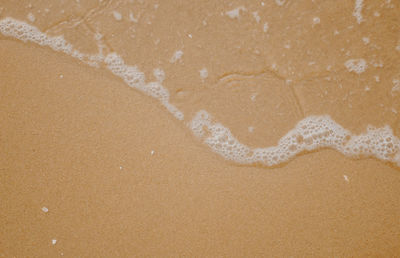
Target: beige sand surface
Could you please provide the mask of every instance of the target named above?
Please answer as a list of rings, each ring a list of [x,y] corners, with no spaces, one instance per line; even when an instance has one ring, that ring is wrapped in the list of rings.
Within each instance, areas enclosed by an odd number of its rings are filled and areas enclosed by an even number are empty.
[[[223,159],[194,137],[185,124],[198,109],[205,108],[244,142],[252,146],[268,146],[273,144],[307,114],[328,114],[353,132],[362,132],[368,123],[379,127],[388,123],[399,136],[399,115],[391,110],[400,110],[398,95],[391,94],[392,81],[398,74],[400,64],[395,47],[399,25],[395,14],[400,8],[381,7],[381,21],[371,28],[376,7],[370,0],[360,30],[346,32],[347,26],[359,26],[352,14],[354,1],[343,1],[344,5],[330,5],[328,1],[319,1],[318,9],[310,1],[292,2],[284,12],[270,2],[268,11],[259,11],[263,19],[268,19],[270,26],[269,36],[250,36],[244,33],[258,27],[262,31],[263,22],[257,23],[250,13],[260,2],[248,3],[240,21],[218,14],[246,3],[208,2],[194,7],[194,2],[161,4],[153,14],[154,3],[149,1],[135,1],[145,27],[137,26],[134,46],[127,40],[131,35],[119,41],[108,34],[108,43],[115,50],[132,49],[122,53],[129,63],[136,64],[150,77],[154,67],[162,67],[166,74],[165,86],[170,90],[172,101],[188,116],[183,123],[177,120],[156,100],[126,86],[123,81],[102,68],[92,68],[68,56],[31,43],[23,43],[0,35],[0,257],[193,257],[400,257],[400,168],[375,159],[350,159],[333,150],[324,150],[299,156],[288,163],[275,168],[244,166]],[[340,53],[341,44],[355,56],[383,62],[385,67],[370,65],[366,73],[358,75],[347,71],[343,64],[347,57]],[[105,3],[98,20],[88,20],[104,29],[119,34],[129,29],[106,23],[114,18],[106,12],[119,7],[126,20],[128,1]],[[307,28],[298,41],[291,38],[297,26],[283,32],[297,12],[307,21],[318,15],[324,28],[316,33]],[[25,20],[28,2],[6,1],[0,18],[10,15]],[[93,50],[90,40],[84,40],[75,33],[79,28],[74,27],[69,37],[66,28],[61,29],[69,40],[88,52]],[[315,37],[336,29],[341,30],[342,40],[329,39],[326,45]],[[95,1],[83,3],[85,10],[65,7],[65,11],[81,15],[97,6]],[[169,63],[172,53],[184,46],[184,60],[175,64]],[[36,26],[44,30],[48,24],[36,13]],[[280,38],[292,39],[292,49],[282,48]],[[202,82],[198,71],[204,67],[208,67],[209,77]],[[310,53],[305,61],[303,48],[314,44],[315,53]],[[377,48],[366,46],[360,38],[366,34]],[[50,10],[48,20],[59,23],[60,17]],[[205,16],[211,13],[205,31],[199,29]],[[150,38],[138,33],[152,24]],[[315,70],[306,64],[313,60],[322,64]],[[160,39],[160,46],[149,44],[156,38]],[[335,72],[324,70],[331,63]],[[232,54],[237,44],[242,44],[237,53]],[[37,4],[41,9],[48,4],[44,1]],[[305,27],[306,21],[300,20],[298,27]],[[260,54],[248,55],[258,47]],[[254,133],[249,133],[248,126],[254,126]],[[186,33],[199,40],[192,42]],[[278,72],[270,67],[277,62]],[[172,37],[172,33],[181,33],[181,37]],[[250,100],[256,92],[257,102]],[[365,91],[366,84],[371,86],[371,91]],[[294,83],[297,91],[293,93],[291,88]],[[379,74],[380,83],[373,78]],[[74,6],[73,0],[65,4]],[[284,50],[287,56],[280,56]]]

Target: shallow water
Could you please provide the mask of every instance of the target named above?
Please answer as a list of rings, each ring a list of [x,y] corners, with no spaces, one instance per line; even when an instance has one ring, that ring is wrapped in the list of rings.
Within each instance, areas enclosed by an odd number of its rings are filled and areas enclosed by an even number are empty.
[[[400,252],[400,205],[400,169],[398,165],[399,109],[399,2],[391,0],[353,0],[337,2],[312,0],[229,1],[155,1],[145,0],[123,1],[33,1],[7,0],[0,3],[0,151],[0,256],[11,257],[176,257],[255,257],[262,256],[295,257],[397,257]]]
[[[243,164],[279,165],[292,159],[298,154],[325,148],[332,148],[352,158],[373,157],[400,166],[400,141],[398,137],[400,129],[400,61],[399,6],[396,2],[386,1],[371,3],[357,0],[340,6],[327,2],[316,3],[307,1],[270,1],[202,3],[173,1],[167,3],[151,1],[74,1],[55,3],[51,1],[22,1],[5,3],[1,9],[0,31],[5,39],[14,39],[48,48],[71,56],[97,69],[99,73],[110,72],[127,85],[156,99],[178,120],[188,126],[199,139],[224,158]]]

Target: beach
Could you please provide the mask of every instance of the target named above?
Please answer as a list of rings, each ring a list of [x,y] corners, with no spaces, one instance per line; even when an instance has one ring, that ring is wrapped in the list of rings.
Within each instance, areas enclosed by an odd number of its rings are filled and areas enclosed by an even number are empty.
[[[3,26],[0,35],[0,183],[0,256],[5,257],[292,257],[394,257],[400,256],[400,179],[398,139],[400,131],[400,91],[396,87],[400,69],[399,17],[400,5],[394,1],[371,2],[346,1],[339,7],[322,1],[187,2],[125,1],[65,1],[63,6],[44,1],[29,6],[30,1],[1,3],[0,21],[29,24],[13,36]],[[254,154],[286,150],[281,140],[303,120],[315,116],[326,116],[332,128],[316,130],[314,141],[309,147],[298,141],[297,149],[276,159]],[[200,111],[206,112],[212,119],[194,120]],[[346,135],[335,142],[328,139],[342,134]],[[201,122],[203,126],[195,127],[193,121]],[[376,138],[378,147],[370,149]],[[30,36],[33,31],[42,38]],[[63,39],[53,40],[58,35],[63,35]],[[357,147],[347,149],[351,142]]]

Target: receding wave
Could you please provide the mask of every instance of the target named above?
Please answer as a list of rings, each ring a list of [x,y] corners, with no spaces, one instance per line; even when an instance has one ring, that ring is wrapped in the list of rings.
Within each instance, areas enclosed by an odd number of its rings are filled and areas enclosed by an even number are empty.
[[[162,82],[165,76],[163,71],[159,69],[154,69],[154,74],[158,81],[146,83],[145,76],[136,66],[130,66],[126,65],[123,59],[116,53],[102,53],[105,51],[100,45],[98,54],[91,55],[83,53],[74,48],[72,44],[68,43],[63,36],[50,36],[42,32],[36,27],[21,21],[8,17],[0,20],[0,31],[3,35],[15,38],[25,42],[30,42],[38,44],[42,46],[47,46],[56,51],[64,53],[80,60],[92,66],[97,67],[103,64],[115,75],[122,78],[128,85],[140,91],[157,99],[179,120],[183,120],[183,113],[169,102],[169,93],[167,89],[162,86]]]
[[[327,115],[319,116],[310,116],[300,121],[295,127],[279,140],[278,145],[264,148],[251,148],[241,143],[234,137],[229,129],[217,122],[213,122],[211,115],[202,109],[196,115],[190,123],[189,126],[195,135],[211,148],[215,152],[227,159],[243,164],[253,164],[258,163],[267,166],[274,166],[288,161],[300,153],[307,151],[311,151],[323,148],[331,148],[340,152],[349,157],[374,157],[381,160],[390,162],[400,166],[400,139],[394,136],[392,129],[388,126],[377,128],[368,125],[366,132],[362,134],[356,135],[345,129]]]
[[[374,157],[383,161],[390,162],[400,167],[400,139],[394,135],[392,130],[388,125],[377,129],[369,125],[364,133],[356,135],[341,126],[327,115],[319,116],[310,116],[300,121],[294,128],[281,138],[276,146],[261,148],[252,148],[242,143],[234,137],[230,130],[221,124],[214,121],[208,111],[200,110],[188,124],[193,133],[214,151],[226,159],[243,164],[261,164],[267,166],[274,166],[288,161],[303,152],[316,150],[322,148],[331,148],[349,157]],[[169,102],[170,96],[168,90],[161,85],[166,75],[161,69],[154,69],[154,75],[157,81],[146,83],[145,75],[136,66],[126,65],[121,56],[114,52],[106,53],[99,45],[99,53],[92,55],[82,53],[76,49],[61,36],[50,36],[31,25],[13,18],[8,17],[0,20],[0,31],[3,35],[27,42],[49,47],[55,51],[64,53],[78,59],[87,64],[96,67],[102,65],[124,81],[128,85],[160,101],[163,106],[179,120],[184,120],[184,114]]]

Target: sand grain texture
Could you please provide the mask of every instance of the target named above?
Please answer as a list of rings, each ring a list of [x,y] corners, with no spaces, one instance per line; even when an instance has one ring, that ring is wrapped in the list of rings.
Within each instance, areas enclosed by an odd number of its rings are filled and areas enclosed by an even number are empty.
[[[396,257],[400,255],[400,168],[375,159],[351,159],[329,149],[301,155],[278,167],[244,166],[227,161],[213,152],[193,135],[185,124],[175,119],[157,100],[131,88],[104,68],[93,68],[71,57],[31,43],[24,43],[0,35],[0,257],[163,257],[167,256],[210,257]],[[161,47],[146,44],[153,40],[140,35],[141,27],[137,27],[137,36],[134,40],[143,44],[143,51],[123,53],[128,63],[137,64],[151,79],[152,69],[160,65],[166,72],[165,86],[170,90],[172,102],[190,117],[195,111],[205,107],[242,140],[252,146],[268,146],[275,143],[306,114],[327,113],[354,132],[362,132],[368,123],[380,126],[387,122],[399,136],[399,118],[388,107],[399,107],[398,99],[387,91],[399,65],[389,53],[383,52],[388,68],[380,70],[382,86],[373,85],[373,94],[365,95],[364,84],[378,74],[370,67],[360,75],[348,73],[344,65],[345,56],[335,56],[337,80],[324,81],[323,77],[334,74],[302,65],[300,51],[289,52],[286,57],[278,57],[278,37],[275,16],[268,20],[270,41],[262,55],[275,51],[275,56],[265,61],[255,60],[250,72],[247,68],[255,56],[246,56],[261,40],[253,42],[229,57],[239,38],[234,38],[225,51],[215,51],[225,45],[224,38],[234,37],[234,28],[245,29],[252,21],[262,32],[266,16],[260,11],[261,20],[259,25],[251,14],[257,4],[252,2],[238,18],[211,16],[206,19],[208,26],[220,19],[227,19],[219,28],[202,31],[190,30],[196,43],[186,43],[181,61],[171,64],[169,60],[172,54],[182,47],[176,38]],[[135,13],[138,24],[152,21],[154,25],[162,21],[180,32],[202,20],[201,14],[213,9],[213,2],[207,2],[193,15],[189,3],[181,3],[182,14],[174,22],[162,4],[157,10],[166,12],[150,17],[155,5],[150,3]],[[2,15],[27,16],[21,11],[12,11],[25,4],[8,1]],[[287,7],[289,17],[298,8],[314,8],[303,2],[278,5],[271,12]],[[348,20],[358,26],[357,20],[352,14],[355,2],[349,1],[342,7],[349,11]],[[376,50],[355,47],[352,52],[372,57]],[[283,68],[291,57],[293,67],[305,67],[293,74]],[[295,95],[288,94],[287,78],[292,79],[298,90]],[[107,38],[116,50],[130,42]],[[361,26],[367,26],[372,17],[364,7]],[[323,50],[324,44],[310,39],[314,34],[307,32],[303,37]],[[322,62],[337,54],[333,49],[316,60]],[[155,31],[164,43],[171,31]],[[394,43],[393,35],[382,39],[383,47]],[[320,13],[320,26],[327,26],[326,30],[333,28]],[[119,7],[106,3],[100,13]],[[277,73],[268,66],[276,61],[281,69]],[[201,78],[198,71],[207,67],[208,78]],[[225,4],[227,11],[246,3]],[[65,8],[66,12],[86,13],[82,9]],[[43,20],[35,13],[37,25],[44,28]],[[293,103],[294,96],[299,99],[302,112]],[[215,38],[215,45],[206,45],[209,38]],[[121,12],[121,25],[129,15]],[[210,61],[202,55],[203,51],[211,53]],[[321,9],[329,9],[329,3],[321,3]],[[345,27],[345,22],[337,20],[337,27]],[[377,108],[381,102],[385,104],[385,112]],[[258,102],[252,103],[251,96],[256,93]],[[254,126],[254,133],[249,135],[248,126]],[[215,7],[216,12],[223,11],[222,4]],[[97,5],[87,2],[88,11]],[[331,88],[339,84],[343,82],[343,88]],[[67,35],[68,40],[82,40]],[[216,34],[227,30],[233,34]],[[331,42],[337,50],[340,43]],[[121,8],[126,2],[116,1]],[[397,9],[392,10],[387,8],[388,16]],[[188,20],[187,24],[177,23],[181,20]],[[94,50],[89,43],[83,47]],[[102,15],[97,22],[105,22]],[[87,23],[95,22],[92,16]]]

